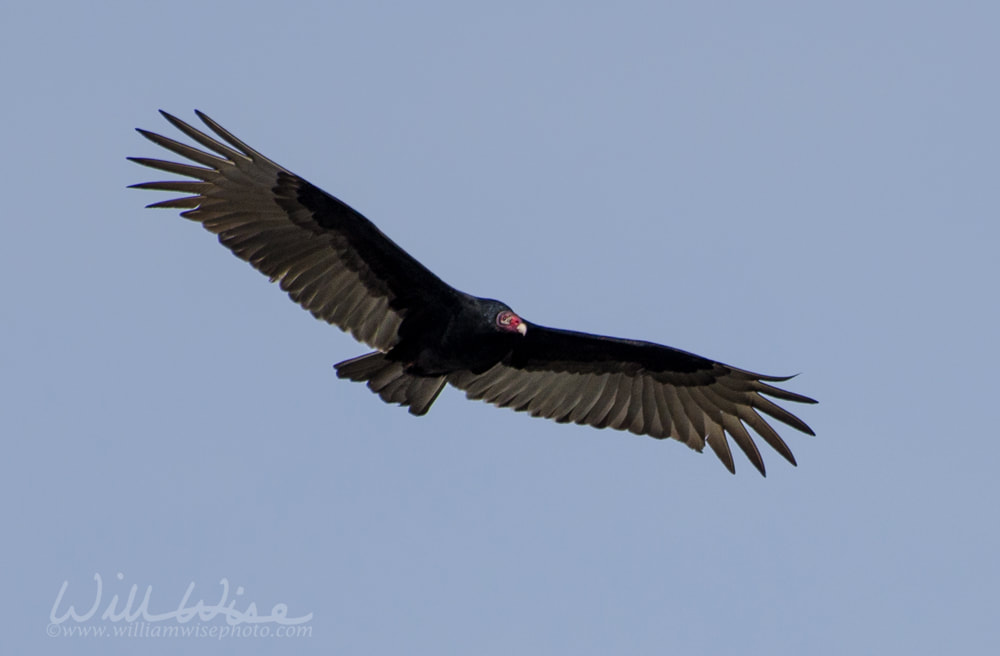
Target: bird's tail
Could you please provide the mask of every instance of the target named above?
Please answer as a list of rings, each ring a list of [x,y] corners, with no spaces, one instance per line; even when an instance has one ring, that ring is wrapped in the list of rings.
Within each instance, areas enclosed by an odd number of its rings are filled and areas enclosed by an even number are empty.
[[[422,415],[426,413],[443,388],[446,382],[445,377],[427,377],[411,375],[405,372],[402,364],[388,360],[385,354],[380,352],[375,352],[348,360],[335,365],[338,377],[349,379],[356,382],[367,382],[367,386],[387,403],[397,403],[402,406],[409,406],[409,413],[416,415]]]

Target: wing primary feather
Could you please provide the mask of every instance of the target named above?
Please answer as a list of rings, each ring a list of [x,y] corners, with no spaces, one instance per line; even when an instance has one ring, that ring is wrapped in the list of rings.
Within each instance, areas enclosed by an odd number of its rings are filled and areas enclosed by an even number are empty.
[[[721,426],[711,419],[709,421],[706,440],[710,447],[731,474],[735,474],[735,466],[730,448],[724,432]]]
[[[788,411],[758,393],[752,387],[740,390],[734,387],[731,380],[724,386],[720,384],[712,388],[715,393],[738,406],[745,406],[757,408],[775,419],[810,435],[815,435],[811,428],[800,419]],[[720,383],[725,379],[719,378]]]
[[[196,194],[204,194],[213,188],[213,184],[203,181],[182,180],[178,181],[163,181],[131,184],[128,188]]]
[[[248,158],[246,154],[233,149],[226,145],[214,139],[180,119],[160,109],[160,114],[176,128],[189,137],[203,146],[233,161],[240,159],[247,160]]]
[[[723,426],[753,465],[757,468],[761,475],[766,477],[766,469],[761,455],[755,443],[750,435],[742,424],[739,418],[733,415],[723,414],[722,418]]]
[[[810,404],[814,404],[818,403],[815,399],[761,382],[757,382],[756,388],[758,392],[770,396],[784,400],[795,402]]]
[[[174,153],[217,171],[225,167],[234,166],[233,162],[169,138],[137,127],[137,132],[150,141]]]
[[[203,199],[201,196],[191,196],[171,199],[157,202],[146,205],[146,208],[177,208],[182,209],[195,208],[199,206]]]
[[[810,397],[779,388],[768,384],[762,381],[779,382],[789,380],[795,376],[782,377],[762,375],[728,367],[729,372],[719,377],[717,381],[722,387],[738,392],[754,391],[788,401],[811,404],[817,404],[816,400]]]
[[[673,435],[678,440],[699,451],[703,448],[704,442],[693,424],[692,419],[686,410],[678,387],[673,386],[663,388],[665,398],[672,422],[675,428]]]
[[[694,433],[697,437],[697,442],[702,443],[708,434],[708,425],[705,413],[692,398],[688,387],[677,387],[677,394],[683,408],[684,415],[689,421]]]
[[[245,154],[249,159],[269,164],[281,170],[281,167],[239,139],[205,114],[199,110],[195,110],[196,115],[214,132],[225,141]]]
[[[682,398],[687,398],[696,409],[687,404],[685,408],[703,422],[700,432],[710,438],[709,444],[730,470],[734,473],[734,463],[732,459],[731,450],[725,435],[725,419],[727,412],[705,396],[704,387],[684,387]],[[714,446],[710,443],[714,440],[716,442]]]
[[[776,451],[789,462],[793,465],[797,465],[796,459],[787,445],[774,429],[752,408],[745,408],[740,417]]]
[[[744,380],[751,381],[785,382],[797,376],[798,374],[783,376],[770,375],[762,374],[726,365],[722,365],[729,369],[734,377],[739,377]]]
[[[754,395],[751,405],[779,421],[810,435],[815,435],[812,429],[803,421],[788,411],[766,398],[758,395]]]
[[[764,464],[759,451],[752,438],[739,419],[748,413],[752,413],[752,409],[744,403],[735,402],[719,394],[715,385],[710,387],[694,388],[690,390],[692,396],[699,405],[703,408],[710,418],[718,417],[721,424],[762,475],[766,475]]]
[[[143,166],[163,171],[206,181],[214,174],[217,174],[214,170],[163,160],[153,158],[137,157],[129,157],[127,159]]]

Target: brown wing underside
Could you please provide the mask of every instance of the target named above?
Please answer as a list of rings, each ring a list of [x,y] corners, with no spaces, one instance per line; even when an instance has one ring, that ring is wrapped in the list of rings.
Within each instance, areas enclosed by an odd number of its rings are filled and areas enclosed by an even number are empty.
[[[144,130],[138,131],[150,141],[198,165],[145,158],[129,158],[140,164],[190,179],[147,182],[132,187],[182,193],[182,197],[154,203],[148,207],[180,208],[184,217],[201,223],[206,229],[218,235],[219,241],[235,254],[278,283],[292,299],[315,316],[352,333],[358,340],[385,352],[398,341],[397,331],[405,314],[408,294],[448,293],[449,288],[353,209],[261,155],[203,114],[197,114],[224,143],[170,115],[162,113],[176,128],[208,150],[202,150]]]
[[[777,388],[763,381],[779,381],[787,378],[768,377],[709,361],[709,368],[691,373],[650,371],[632,363],[623,363],[615,370],[605,362],[598,371],[587,371],[586,364],[548,369],[537,363],[529,368],[513,366],[508,360],[479,375],[463,372],[451,375],[448,382],[465,391],[469,399],[480,399],[498,406],[528,412],[533,416],[603,428],[607,427],[662,439],[674,438],[700,452],[707,442],[727,469],[736,472],[726,434],[732,438],[759,471],[765,474],[763,459],[747,427],[751,428],[789,462],[797,464],[791,450],[760,412],[810,435],[814,433],[805,423],[764,396],[768,395],[799,402],[814,403],[812,399]]]

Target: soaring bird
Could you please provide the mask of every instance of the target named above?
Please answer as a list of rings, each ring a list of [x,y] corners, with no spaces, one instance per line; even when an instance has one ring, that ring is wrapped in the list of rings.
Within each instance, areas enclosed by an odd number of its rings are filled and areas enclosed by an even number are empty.
[[[315,316],[346,331],[376,351],[334,365],[339,377],[365,383],[386,402],[407,406],[411,414],[424,415],[447,383],[465,392],[467,397],[562,422],[623,430],[660,439],[673,438],[700,452],[707,443],[731,473],[736,473],[727,433],[763,476],[766,468],[747,426],[794,466],[796,460],[787,445],[760,413],[813,436],[808,425],[767,397],[802,403],[815,403],[814,399],[771,385],[792,378],[761,375],[660,344],[546,327],[523,319],[501,301],[471,296],[445,283],[350,206],[260,154],[201,112],[195,112],[215,137],[161,110],[165,119],[204,150],[139,128],[141,136],[195,164],[136,157],[129,160],[187,179],[139,183],[131,187],[184,194],[146,207],[183,209],[181,216],[202,224],[227,248],[278,284],[292,299]]]

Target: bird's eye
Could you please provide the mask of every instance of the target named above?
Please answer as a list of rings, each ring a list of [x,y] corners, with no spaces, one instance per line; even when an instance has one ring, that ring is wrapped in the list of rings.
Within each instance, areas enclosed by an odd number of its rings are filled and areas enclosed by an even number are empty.
[[[498,324],[505,326],[510,324],[512,320],[512,313],[505,311],[499,314],[497,318]]]

